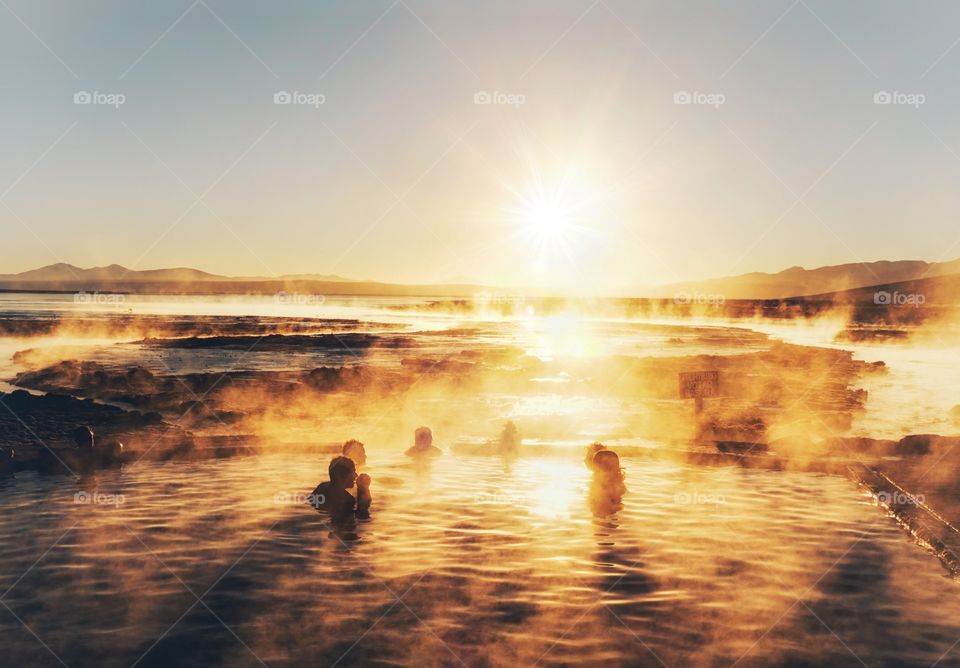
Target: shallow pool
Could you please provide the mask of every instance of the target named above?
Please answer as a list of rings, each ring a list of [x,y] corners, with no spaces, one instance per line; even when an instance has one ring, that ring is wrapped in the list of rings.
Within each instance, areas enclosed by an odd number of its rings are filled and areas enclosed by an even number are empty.
[[[732,468],[699,468],[672,462],[624,459],[628,488],[621,511],[598,517],[588,500],[588,477],[577,459],[522,459],[511,466],[493,458],[443,458],[428,470],[414,471],[400,456],[371,450],[374,502],[372,520],[333,530],[302,499],[325,474],[325,462],[316,457],[262,456],[190,464],[138,465],[80,480],[24,474],[4,484],[0,529],[0,641],[4,665],[142,666],[195,665],[665,665],[670,666],[871,665],[960,665],[960,585],[947,577],[936,558],[916,545],[852,482],[838,477]]]

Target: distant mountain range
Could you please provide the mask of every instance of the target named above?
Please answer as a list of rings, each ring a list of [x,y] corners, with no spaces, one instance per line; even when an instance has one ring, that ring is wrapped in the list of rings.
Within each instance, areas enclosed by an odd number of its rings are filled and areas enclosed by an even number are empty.
[[[466,297],[485,291],[483,287],[468,284],[406,285],[354,280],[336,275],[308,274],[291,274],[274,277],[233,277],[213,274],[190,268],[176,268],[145,270],[132,270],[117,264],[84,269],[64,262],[16,274],[0,274],[0,291],[51,292],[114,292],[148,294],[198,294],[205,295],[298,293],[316,295],[395,296]]]
[[[919,305],[936,306],[949,306],[960,305],[960,273],[957,273],[874,285],[807,297],[807,301],[830,301],[841,304],[911,305],[919,299]]]
[[[670,298],[679,293],[723,295],[725,299],[782,299],[844,292],[869,287],[937,277],[960,273],[960,260],[933,263],[924,261],[903,260],[845,264],[808,269],[796,266],[776,273],[754,272],[736,276],[698,281],[691,281],[658,287],[652,296]]]
[[[282,280],[301,281],[346,282],[352,280],[336,275],[300,274],[285,275],[274,277],[231,277],[213,274],[192,268],[176,268],[145,270],[132,270],[117,264],[86,269],[65,263],[59,263],[16,274],[0,274],[0,282],[50,282],[93,281],[121,282],[205,282],[209,281],[228,282],[246,282]]]
[[[267,294],[282,291],[321,294],[411,296],[466,297],[485,292],[525,292],[501,288],[486,287],[465,282],[411,285],[355,280],[336,275],[310,274],[291,274],[274,277],[233,277],[214,274],[190,268],[132,270],[117,264],[83,269],[63,262],[16,274],[0,274],[0,290],[47,291],[108,291],[168,294]],[[908,260],[853,263],[809,269],[794,267],[775,273],[754,272],[735,276],[659,286],[635,297],[673,299],[679,294],[722,295],[725,300],[752,299],[772,300],[799,297],[826,300],[837,298],[857,300],[868,295],[871,287],[922,283],[925,290],[933,290],[941,277],[949,276],[960,280],[960,259],[947,262],[932,262]],[[525,291],[532,295],[543,291]],[[953,286],[954,280],[944,282]]]

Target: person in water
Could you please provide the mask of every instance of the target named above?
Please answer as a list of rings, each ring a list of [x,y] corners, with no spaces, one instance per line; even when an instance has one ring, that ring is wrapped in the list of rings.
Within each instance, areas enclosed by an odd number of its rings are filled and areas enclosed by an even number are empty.
[[[123,444],[118,441],[111,442],[104,446],[96,447],[96,437],[93,428],[88,425],[82,425],[73,430],[72,434],[75,450],[68,454],[67,458],[80,468],[86,468],[96,466],[108,466],[122,462]],[[54,459],[53,454],[49,452],[49,457]]]
[[[596,514],[608,514],[622,508],[622,496],[627,490],[624,481],[624,473],[620,466],[620,461],[616,452],[602,447],[595,453],[592,464],[593,476],[590,488],[590,499],[592,508]]]
[[[369,519],[370,516],[369,509],[372,502],[372,498],[369,487],[371,482],[370,476],[364,473],[359,475],[356,480],[357,492],[357,501],[356,516],[360,519]]]
[[[318,484],[311,494],[310,502],[317,510],[326,510],[334,520],[343,520],[358,511],[357,500],[348,490],[354,486],[358,479],[355,463],[350,458],[343,456],[337,456],[332,459],[328,467],[329,481]],[[371,499],[369,489],[370,477],[365,475],[365,482],[363,492],[357,492],[363,494],[365,506],[364,513],[369,517],[369,507]]]
[[[358,470],[366,464],[366,454],[364,444],[358,440],[354,439],[350,439],[343,444],[342,449],[342,455],[351,459],[355,464]]]
[[[508,421],[504,426],[498,441],[499,452],[502,456],[509,457],[516,457],[521,443],[521,438],[518,430],[516,426],[512,421]]]
[[[415,430],[415,444],[405,451],[405,455],[418,459],[425,459],[438,456],[442,454],[442,450],[432,445],[433,441],[432,431],[427,426],[421,426]]]
[[[607,449],[605,445],[599,442],[595,442],[587,447],[584,461],[587,468],[591,470],[595,470],[595,455],[599,452]]]
[[[76,449],[80,452],[87,455],[92,455],[94,451],[95,441],[95,435],[92,427],[85,425],[76,428],[72,434],[73,439]]]

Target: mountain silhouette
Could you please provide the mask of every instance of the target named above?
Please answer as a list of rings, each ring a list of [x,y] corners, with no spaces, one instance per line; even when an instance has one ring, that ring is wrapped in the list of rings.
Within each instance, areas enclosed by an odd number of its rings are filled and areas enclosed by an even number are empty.
[[[671,298],[678,293],[723,295],[724,299],[780,299],[840,292],[873,286],[932,278],[960,273],[960,260],[945,262],[930,262],[914,260],[900,260],[842,264],[811,269],[795,266],[776,273],[754,272],[735,276],[697,281],[690,281],[657,287],[654,296]]]

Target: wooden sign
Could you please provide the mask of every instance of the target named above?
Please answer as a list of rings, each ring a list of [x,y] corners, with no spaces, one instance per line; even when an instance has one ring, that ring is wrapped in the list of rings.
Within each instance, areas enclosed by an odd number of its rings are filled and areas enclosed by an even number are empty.
[[[715,370],[711,371],[685,372],[679,372],[679,385],[680,397],[686,399],[690,398],[699,399],[711,397],[715,397],[719,395],[719,371]]]

